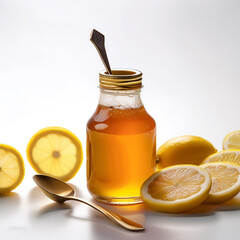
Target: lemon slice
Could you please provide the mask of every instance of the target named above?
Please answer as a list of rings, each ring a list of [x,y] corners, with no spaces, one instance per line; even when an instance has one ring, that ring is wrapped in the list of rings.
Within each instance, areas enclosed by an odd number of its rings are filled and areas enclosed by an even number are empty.
[[[24,163],[21,155],[17,150],[10,146],[2,144],[0,144],[0,194],[6,193],[11,191],[17,187],[22,181],[24,177],[25,170],[24,167]]]
[[[230,133],[224,138],[223,143],[223,148],[224,150],[233,149],[240,149],[240,130],[236,130],[238,131],[234,131]]]
[[[234,163],[240,165],[240,150],[225,150],[213,154],[209,156],[204,159],[203,163],[214,162],[229,162]]]
[[[67,181],[74,177],[80,168],[83,159],[83,155],[82,146],[80,141],[73,133],[68,130],[64,128],[58,127],[48,127],[37,132],[30,140],[27,147],[27,157],[29,162],[33,168],[37,173],[44,174],[57,178],[63,181]]]
[[[205,202],[212,203],[220,203],[229,200],[238,194],[240,190],[240,166],[237,165],[232,163],[224,162],[217,162],[213,163],[207,163],[200,166],[210,173],[212,180],[212,186],[208,197]]]
[[[146,180],[143,184],[141,188],[141,196],[144,202],[150,207],[156,210],[163,212],[181,212],[192,208],[198,205],[204,201],[208,196],[211,186],[211,179],[210,175],[207,171],[203,169],[198,166],[185,164],[187,165],[177,165],[165,168],[155,173]]]

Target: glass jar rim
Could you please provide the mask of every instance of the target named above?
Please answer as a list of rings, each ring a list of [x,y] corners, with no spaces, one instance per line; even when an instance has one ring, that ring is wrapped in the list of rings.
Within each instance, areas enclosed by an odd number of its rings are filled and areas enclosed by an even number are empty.
[[[105,69],[99,73],[99,80],[100,84],[99,87],[105,89],[120,90],[137,89],[142,87],[142,74],[139,70],[122,68],[115,68],[111,70],[113,74],[108,74]]]

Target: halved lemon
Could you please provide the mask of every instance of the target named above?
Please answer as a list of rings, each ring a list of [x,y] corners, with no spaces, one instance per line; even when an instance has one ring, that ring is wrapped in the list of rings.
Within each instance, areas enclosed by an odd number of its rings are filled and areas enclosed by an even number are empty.
[[[27,157],[29,162],[33,168],[37,173],[44,174],[57,178],[63,181],[67,181],[74,177],[80,168],[82,163],[83,157],[82,145],[80,141],[73,133],[66,129],[61,127],[49,127],[41,130],[34,135],[30,140],[27,147]]]
[[[224,162],[216,162],[212,163],[207,163],[200,166],[209,172],[211,176],[212,180],[212,185],[210,190],[209,195],[205,202],[210,203],[220,203],[229,200],[238,194],[240,190],[240,166],[232,163]]]
[[[224,138],[223,143],[223,150],[234,149],[240,149],[240,130],[236,130],[238,131],[234,131],[230,133]]]
[[[209,173],[204,169],[194,165],[189,165],[177,165],[165,168],[155,173],[146,180],[143,184],[141,188],[141,196],[144,202],[150,207],[156,210],[163,212],[170,212],[172,213],[185,211],[190,209],[198,205],[204,201],[208,196],[211,186],[211,178]]]
[[[211,154],[218,152],[211,143],[205,139],[197,136],[185,135],[186,136],[181,136],[171,139],[166,142],[161,146],[159,148],[157,152],[157,165],[159,169],[174,165],[181,164],[190,164],[199,165],[205,158]]]
[[[14,148],[10,146],[4,144],[0,144],[0,194],[6,193],[11,191],[17,187],[22,181],[23,180],[25,171],[24,164],[21,154]]]
[[[229,162],[234,163],[240,165],[240,150],[225,150],[213,154],[205,158],[203,162],[201,163],[218,162]]]

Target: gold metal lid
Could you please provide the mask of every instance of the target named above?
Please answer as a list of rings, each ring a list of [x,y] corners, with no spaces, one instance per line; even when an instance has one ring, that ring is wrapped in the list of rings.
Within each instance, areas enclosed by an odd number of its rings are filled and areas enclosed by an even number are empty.
[[[112,69],[112,73],[111,75],[109,74],[105,71],[100,72],[99,75],[100,88],[108,89],[113,90],[124,90],[137,89],[142,87],[142,74],[140,71],[131,69]]]

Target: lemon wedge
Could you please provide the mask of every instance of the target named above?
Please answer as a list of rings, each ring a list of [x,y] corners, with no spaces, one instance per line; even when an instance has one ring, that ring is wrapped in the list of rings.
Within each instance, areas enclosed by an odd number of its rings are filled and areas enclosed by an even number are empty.
[[[223,143],[223,150],[234,149],[240,149],[240,130],[236,130],[238,131],[234,131],[230,133],[224,138]]]
[[[58,127],[49,127],[41,130],[34,135],[30,140],[27,147],[27,157],[29,162],[33,168],[37,173],[44,174],[57,178],[63,181],[67,181],[74,177],[80,168],[83,159],[83,155],[82,146],[80,141],[73,133],[68,130],[64,128]]]
[[[220,203],[229,200],[238,194],[240,190],[240,166],[237,165],[232,163],[224,162],[216,162],[214,163],[207,163],[200,166],[209,172],[211,176],[212,180],[212,186],[210,190],[209,195],[205,202],[210,203]]]
[[[161,146],[159,148],[157,152],[157,166],[159,169],[174,165],[181,164],[194,164],[198,165],[208,156],[216,152],[217,151],[211,143],[203,138],[197,136],[185,135],[186,136],[181,136],[171,139],[165,143]]]
[[[17,187],[22,181],[24,177],[25,170],[24,167],[24,163],[21,155],[17,150],[10,146],[2,144],[0,144],[0,194],[3,194],[11,191]]]
[[[203,163],[216,162],[229,162],[234,163],[240,165],[240,150],[225,150],[213,154],[209,156],[204,159]]]
[[[204,201],[208,196],[211,186],[211,178],[209,173],[204,169],[194,165],[189,165],[177,165],[165,168],[155,173],[146,180],[143,184],[141,188],[141,196],[143,200],[149,207],[162,212],[170,212],[172,213],[185,211],[190,209],[198,205]]]

